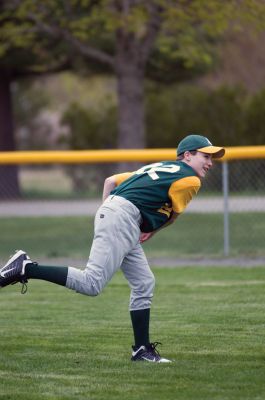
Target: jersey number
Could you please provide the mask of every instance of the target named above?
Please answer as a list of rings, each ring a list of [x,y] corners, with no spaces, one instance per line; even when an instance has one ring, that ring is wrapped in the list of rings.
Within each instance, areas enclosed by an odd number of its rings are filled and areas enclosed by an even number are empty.
[[[162,164],[164,163],[154,163],[149,165],[148,165],[141,168],[135,172],[136,175],[140,175],[146,173],[149,175],[152,180],[156,180],[160,178],[159,177],[157,173],[158,172],[174,173],[179,171],[181,167],[173,164],[165,165]]]

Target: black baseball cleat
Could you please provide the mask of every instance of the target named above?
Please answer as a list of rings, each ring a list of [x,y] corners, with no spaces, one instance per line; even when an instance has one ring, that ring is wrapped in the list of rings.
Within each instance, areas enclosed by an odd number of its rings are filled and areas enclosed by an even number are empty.
[[[0,289],[10,284],[14,284],[20,281],[23,285],[22,290],[23,294],[26,290],[26,286],[27,280],[25,274],[25,269],[26,265],[32,262],[26,253],[22,250],[18,250],[8,261],[5,266],[0,269]]]
[[[161,363],[169,363],[173,362],[165,358],[162,358],[156,348],[158,344],[162,344],[159,342],[155,342],[153,343],[149,343],[151,344],[145,346],[143,345],[138,348],[134,346],[132,347],[133,349],[131,360],[134,361],[143,361]]]

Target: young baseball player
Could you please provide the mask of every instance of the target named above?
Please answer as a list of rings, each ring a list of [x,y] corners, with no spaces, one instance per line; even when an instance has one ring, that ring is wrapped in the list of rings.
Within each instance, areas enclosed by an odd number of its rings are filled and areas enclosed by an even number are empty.
[[[177,149],[177,161],[164,161],[146,165],[137,171],[115,175],[106,179],[103,191],[103,203],[97,211],[95,219],[94,237],[87,266],[84,270],[71,267],[44,266],[31,261],[27,254],[23,250],[17,251],[0,271],[0,288],[20,281],[24,286],[29,279],[41,279],[55,283],[89,296],[98,296],[115,273],[120,267],[128,281],[131,291],[129,306],[135,342],[131,357],[131,361],[145,361],[163,363],[167,363],[171,361],[161,357],[156,348],[158,342],[150,342],[149,333],[150,310],[155,284],[155,280],[143,250],[142,243],[148,240],[161,229],[173,223],[186,207],[201,186],[201,180],[212,166],[212,159],[222,157],[226,151],[222,148],[213,146],[207,138],[199,135],[189,135],[180,142]]]

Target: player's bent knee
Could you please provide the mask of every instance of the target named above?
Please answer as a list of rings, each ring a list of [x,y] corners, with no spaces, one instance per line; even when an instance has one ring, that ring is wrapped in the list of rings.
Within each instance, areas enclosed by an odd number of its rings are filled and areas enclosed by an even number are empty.
[[[155,278],[153,274],[149,274],[151,275],[147,279],[146,277],[144,282],[139,283],[138,287],[133,289],[131,293],[130,302],[130,309],[132,310],[137,309],[141,309],[150,308],[151,306],[155,284]]]
[[[153,274],[150,274],[149,278],[145,280],[144,285],[144,291],[146,294],[150,294],[152,296],[153,293],[155,288],[155,278]]]
[[[89,284],[84,284],[79,286],[76,290],[76,292],[89,296],[94,297],[98,296],[102,291],[103,287],[102,289],[101,285],[95,284],[93,282]]]
[[[154,275],[153,274],[150,282],[150,286],[152,287],[152,291],[154,291],[155,287],[155,282],[156,284],[155,279]]]
[[[150,274],[148,278],[144,279],[146,280],[140,284],[138,291],[140,293],[142,293],[143,297],[148,297],[152,298],[155,287],[155,278],[153,274]]]
[[[93,297],[97,296],[102,292],[104,285],[104,283],[100,280],[98,280],[84,272],[78,271],[73,270],[71,274],[68,278],[66,283],[66,287],[70,289],[74,290],[78,293],[89,296],[93,296]]]
[[[78,292],[77,293],[92,297],[94,297],[98,296],[101,292],[101,290],[89,287],[85,287],[87,286],[83,287],[80,287],[74,291]]]

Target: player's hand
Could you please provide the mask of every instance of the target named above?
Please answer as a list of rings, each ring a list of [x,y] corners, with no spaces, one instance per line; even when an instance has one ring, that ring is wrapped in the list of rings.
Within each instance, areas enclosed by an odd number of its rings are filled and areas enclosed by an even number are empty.
[[[150,239],[154,234],[154,232],[146,233],[142,232],[140,235],[140,243],[142,243]]]

